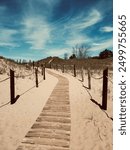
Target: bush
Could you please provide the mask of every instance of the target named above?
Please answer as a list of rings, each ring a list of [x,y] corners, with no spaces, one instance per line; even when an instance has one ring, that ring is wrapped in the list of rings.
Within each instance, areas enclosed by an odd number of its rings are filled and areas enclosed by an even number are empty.
[[[105,58],[109,58],[113,57],[113,52],[109,50],[105,49],[104,51],[100,52],[99,57],[99,58],[104,59]]]

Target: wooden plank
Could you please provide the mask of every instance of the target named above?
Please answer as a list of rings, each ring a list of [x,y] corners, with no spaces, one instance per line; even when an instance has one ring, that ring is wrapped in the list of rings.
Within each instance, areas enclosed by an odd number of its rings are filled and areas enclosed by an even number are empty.
[[[56,139],[70,141],[70,135],[66,134],[61,133],[63,134],[56,134],[55,132],[51,132],[49,135],[49,133],[39,132],[33,131],[29,131],[27,135],[24,137],[28,137],[28,138],[32,137],[45,138],[52,139]]]
[[[50,116],[63,117],[69,117],[69,119],[71,115],[70,112],[54,112],[56,113],[47,111],[45,113],[45,111],[41,113],[40,116]]]
[[[43,110],[43,111],[46,110],[50,110],[54,111],[52,110],[60,112],[61,111],[70,111],[70,107],[68,106],[61,106],[57,105],[59,106],[55,105],[51,105],[53,106],[49,105],[48,106],[46,105]]]
[[[47,102],[46,105],[62,105],[67,106],[65,105],[70,106],[70,102],[68,101],[63,101],[55,100],[51,100]]]
[[[71,123],[71,119],[70,118],[66,118],[53,116],[43,116],[45,117],[41,116],[43,117],[39,116],[36,121],[39,122],[45,121],[50,122],[54,122],[65,123],[69,123],[67,124]]]
[[[55,146],[60,147],[64,147],[69,148],[69,142],[65,140],[54,139],[42,138],[38,138],[32,137],[30,138],[24,138],[22,142],[23,143],[33,144],[44,145]]]
[[[42,132],[40,133],[46,133],[51,134],[55,132],[57,134],[63,134],[70,135],[70,131],[60,130],[44,129],[45,128],[36,128],[34,129],[35,128],[31,129],[30,130],[27,134],[30,132],[40,132],[38,133]]]
[[[71,129],[70,125],[61,123],[57,123],[53,122],[54,123],[48,122],[43,122],[37,123],[37,122],[33,124],[32,129],[35,128],[41,128],[54,129],[61,130],[70,131]]]
[[[49,100],[53,100],[66,101],[64,100],[69,101],[68,98],[69,100],[69,93],[68,95],[64,95],[54,94],[55,95],[51,95],[48,100],[49,102]]]
[[[21,144],[17,150],[71,150],[68,148],[63,147],[65,148],[62,147],[60,147],[45,145],[40,145],[36,144],[38,145],[26,144]]]

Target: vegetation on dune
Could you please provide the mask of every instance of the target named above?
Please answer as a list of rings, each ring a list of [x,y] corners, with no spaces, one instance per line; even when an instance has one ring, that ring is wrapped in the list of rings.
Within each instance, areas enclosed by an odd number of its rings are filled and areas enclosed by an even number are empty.
[[[44,59],[39,60],[34,62],[35,61],[28,61],[19,59],[19,60],[8,59],[3,57],[4,56],[0,56],[0,63],[2,64],[0,67],[0,73],[4,73],[8,67],[6,66],[12,66],[13,68],[21,66],[26,66],[26,68],[29,68],[29,66],[31,67],[34,63],[35,65],[36,66],[40,66],[44,64],[46,64],[46,67],[49,68],[52,66],[53,68],[57,67],[58,68],[62,68],[64,64],[67,68],[68,65],[68,68],[75,64],[77,69],[80,69],[82,66],[84,69],[91,68],[89,69],[101,70],[107,67],[111,70],[113,69],[113,52],[107,49],[99,53],[99,56],[91,57],[89,55],[89,48],[83,45],[84,46],[80,46],[76,45],[73,49],[72,54],[69,56],[66,52],[64,55],[64,59],[57,57],[51,57],[51,56]],[[4,61],[4,63],[1,62]]]

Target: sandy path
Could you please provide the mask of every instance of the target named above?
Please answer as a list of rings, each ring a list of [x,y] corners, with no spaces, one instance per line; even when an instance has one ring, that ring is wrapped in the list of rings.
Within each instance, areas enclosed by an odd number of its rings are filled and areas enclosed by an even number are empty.
[[[69,93],[69,81],[64,77],[49,71],[48,72],[55,77],[57,77],[59,81],[54,89],[47,102],[40,115],[37,119],[35,123],[33,125],[30,130],[26,135],[21,144],[17,149],[18,150],[44,150],[42,149],[49,150],[69,150],[70,144],[70,133],[71,125],[70,112]]]
[[[38,88],[35,87],[20,97],[16,103],[12,105],[9,104],[4,106],[0,108],[0,150],[15,150],[19,145],[21,141],[24,137],[41,112],[45,104],[58,81],[57,78],[54,77],[48,74],[46,74],[46,80],[44,80],[40,83]],[[35,79],[33,80],[27,78],[23,79],[20,78],[16,80],[16,94],[20,94],[27,90],[31,87],[35,85]],[[10,100],[9,95],[10,97],[9,88],[9,80],[0,84],[0,99],[1,105],[8,102]],[[7,77],[3,75],[3,79]]]

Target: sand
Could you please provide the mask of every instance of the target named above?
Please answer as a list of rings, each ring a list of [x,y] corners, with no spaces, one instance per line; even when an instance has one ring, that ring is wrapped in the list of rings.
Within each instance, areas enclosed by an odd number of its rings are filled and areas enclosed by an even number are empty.
[[[82,86],[86,84],[86,81],[82,82],[72,76],[65,73],[63,74],[53,70],[53,72],[60,74],[69,79],[69,91],[71,114],[71,132],[70,149],[73,150],[112,150],[113,142],[113,129],[112,124],[113,126],[112,115],[112,86],[109,82],[108,109],[109,110],[105,111],[101,110],[99,106],[94,103],[89,99],[91,99],[90,94],[94,100],[101,104],[102,81],[92,79],[92,89],[88,90]],[[46,73],[46,80],[41,82],[38,89],[35,87],[28,91],[29,92],[23,93],[35,85],[35,80],[32,75],[31,77],[23,78],[16,79],[16,94],[23,94],[17,101],[14,105],[6,104],[8,105],[2,106],[10,101],[9,84],[9,80],[6,81],[0,84],[0,107],[0,123],[0,150],[15,150],[19,145],[22,140],[40,113],[55,86],[58,81],[56,78]],[[5,74],[0,75],[0,80],[5,79],[3,78],[9,77]],[[42,75],[40,78],[42,79]]]
[[[35,121],[36,119],[39,115],[50,95],[56,84],[58,80],[48,74],[47,75],[46,80],[41,82],[38,88],[35,87],[21,96],[17,101],[16,103],[12,105],[8,104],[8,105],[3,106],[3,105],[10,101],[9,86],[9,80],[0,84],[0,106],[2,106],[0,109],[0,150],[15,150],[18,146],[25,135]],[[21,79],[21,78],[16,80],[16,93],[19,94],[23,93],[35,85],[35,80],[28,79]],[[4,79],[5,75],[3,75],[0,79]]]

